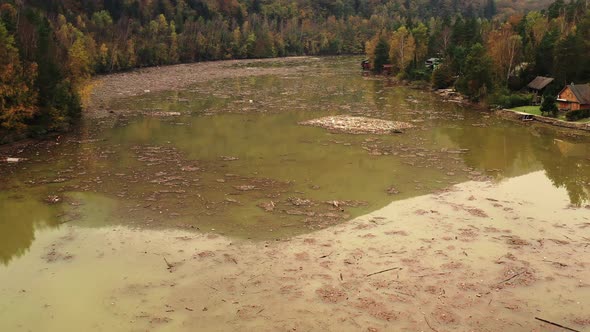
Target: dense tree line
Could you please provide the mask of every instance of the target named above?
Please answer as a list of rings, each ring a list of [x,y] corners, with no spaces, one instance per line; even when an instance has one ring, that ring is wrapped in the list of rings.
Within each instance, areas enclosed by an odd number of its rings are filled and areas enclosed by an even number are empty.
[[[402,78],[417,79],[432,79],[433,85],[438,88],[454,87],[475,101],[484,99],[506,106],[515,103],[529,102],[511,93],[520,90],[537,75],[550,76],[556,79],[553,89],[548,90],[547,94],[556,94],[555,90],[571,82],[585,83],[590,81],[590,19],[589,0],[572,0],[567,3],[563,0],[555,0],[546,9],[502,17],[492,15],[489,19],[484,15],[471,17],[459,14],[451,16],[432,17],[427,20],[415,19],[398,20],[394,26],[378,31],[366,44],[367,55],[372,61],[377,72],[384,63],[392,63],[395,74]],[[433,72],[426,69],[423,62],[429,57],[437,57],[442,60]],[[489,10],[496,11],[495,2],[490,2]]]
[[[579,42],[585,32],[575,31],[584,19],[583,12],[565,4],[552,5],[547,11],[531,13],[519,21],[512,17],[506,24],[492,19],[502,16],[494,0],[198,0],[0,0],[0,141],[9,133],[42,133],[66,128],[81,112],[79,94],[86,80],[93,74],[127,70],[138,67],[208,60],[270,57],[294,55],[360,54],[368,50],[373,59],[377,43],[393,62],[398,72],[416,72],[419,63],[427,56],[440,53],[450,60],[442,67],[448,74],[469,77],[467,60],[477,61],[474,51],[483,52],[505,73],[524,60],[536,63],[537,67],[553,71],[557,61],[572,61],[579,56]],[[504,60],[495,59],[488,42],[492,32],[502,31],[521,37],[513,58],[507,68]],[[534,56],[547,48],[555,55],[535,61]],[[563,76],[584,75],[576,69],[564,69]],[[490,71],[483,65],[481,73],[488,72],[496,82],[498,71]],[[466,89],[479,90],[472,82],[463,82]],[[483,51],[472,47],[473,42],[484,46]]]

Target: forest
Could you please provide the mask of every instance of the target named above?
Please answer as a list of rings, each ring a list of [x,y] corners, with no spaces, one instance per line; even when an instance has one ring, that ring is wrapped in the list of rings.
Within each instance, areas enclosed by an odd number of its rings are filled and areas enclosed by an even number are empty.
[[[590,14],[587,0],[573,0],[566,4],[563,0],[557,0],[544,9],[511,14],[502,19],[460,15],[437,17],[432,17],[427,20],[401,20],[395,25],[379,31],[366,43],[366,52],[377,72],[386,63],[393,64],[393,74],[405,79],[431,80],[435,88],[454,87],[475,102],[482,101],[504,107],[530,105],[530,95],[518,93],[536,76],[546,76],[555,78],[555,83],[544,92],[548,96],[554,96],[565,84],[590,82]],[[436,57],[439,63],[433,71],[426,69],[423,62],[430,57]],[[497,7],[491,1],[488,12],[496,13]]]
[[[557,1],[435,0],[171,0],[1,0],[0,10],[0,142],[23,136],[39,136],[54,131],[66,130],[82,114],[81,100],[87,81],[92,75],[129,70],[134,68],[213,60],[312,55],[366,54],[375,64],[391,62],[398,77],[432,81],[436,87],[454,86],[477,102],[490,96],[518,103],[519,97],[509,92],[519,90],[529,78],[538,75],[551,75],[561,82],[587,82],[590,77],[590,20],[587,0]],[[433,73],[424,68],[424,59],[438,57],[444,59]]]

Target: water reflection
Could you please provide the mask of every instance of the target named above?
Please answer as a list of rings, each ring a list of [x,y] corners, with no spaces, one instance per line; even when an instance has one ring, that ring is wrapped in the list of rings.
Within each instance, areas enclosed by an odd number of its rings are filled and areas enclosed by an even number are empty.
[[[475,152],[463,155],[465,163],[471,167],[484,170],[497,170],[500,177],[512,177],[528,173],[537,170],[544,170],[546,175],[557,188],[566,188],[572,205],[581,206],[590,202],[590,146],[587,135],[582,135],[574,137],[556,129],[542,127],[528,128],[506,124],[500,124],[493,127],[477,128],[442,128],[437,132],[449,138],[460,147]]]
[[[0,192],[0,263],[7,265],[14,258],[24,255],[35,239],[35,232],[39,229],[58,227],[58,216],[61,212],[59,207],[50,206],[34,199],[32,197],[19,194]]]
[[[556,187],[562,187],[567,190],[570,200],[573,205],[580,206],[590,202],[590,146],[587,142],[571,141],[548,137],[544,137],[543,142],[546,148],[538,150],[539,159],[543,165],[547,176]]]

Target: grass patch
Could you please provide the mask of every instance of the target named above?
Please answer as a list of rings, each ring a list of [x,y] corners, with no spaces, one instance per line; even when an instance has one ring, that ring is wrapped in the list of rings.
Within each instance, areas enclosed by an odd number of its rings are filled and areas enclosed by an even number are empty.
[[[513,108],[510,110],[521,112],[530,114],[535,115],[542,115],[540,110],[540,106],[522,106],[520,107]]]
[[[548,115],[543,115],[540,110],[540,106],[523,106],[519,107],[511,108],[511,110],[524,113],[541,116],[546,116]],[[567,121],[564,114],[560,113],[557,118],[557,119]],[[590,121],[590,119],[583,119],[585,120],[575,121],[578,122]]]

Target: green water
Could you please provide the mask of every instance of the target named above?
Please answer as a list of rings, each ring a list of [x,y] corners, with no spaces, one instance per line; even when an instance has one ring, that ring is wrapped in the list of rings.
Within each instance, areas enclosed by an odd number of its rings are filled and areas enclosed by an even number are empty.
[[[305,63],[305,69],[294,74],[242,78],[204,83],[179,91],[152,94],[114,101],[111,107],[115,114],[100,120],[86,120],[76,132],[19,154],[28,160],[15,164],[0,163],[0,263],[7,264],[26,253],[38,232],[68,224],[83,227],[119,225],[141,228],[180,228],[259,240],[283,238],[327,227],[380,208],[393,201],[430,193],[464,181],[500,180],[542,170],[557,188],[566,188],[573,206],[587,205],[590,195],[590,138],[545,127],[526,126],[497,118],[481,111],[443,102],[429,92],[391,85],[386,80],[361,76],[356,58],[325,58]],[[384,136],[339,134],[297,124],[302,121],[333,114],[361,115],[414,123],[416,127],[401,134]],[[162,116],[162,112],[179,112],[181,116]],[[56,203],[46,202],[53,195],[60,200]],[[265,211],[261,206],[274,205],[273,211]],[[327,201],[349,201],[335,206]]]

